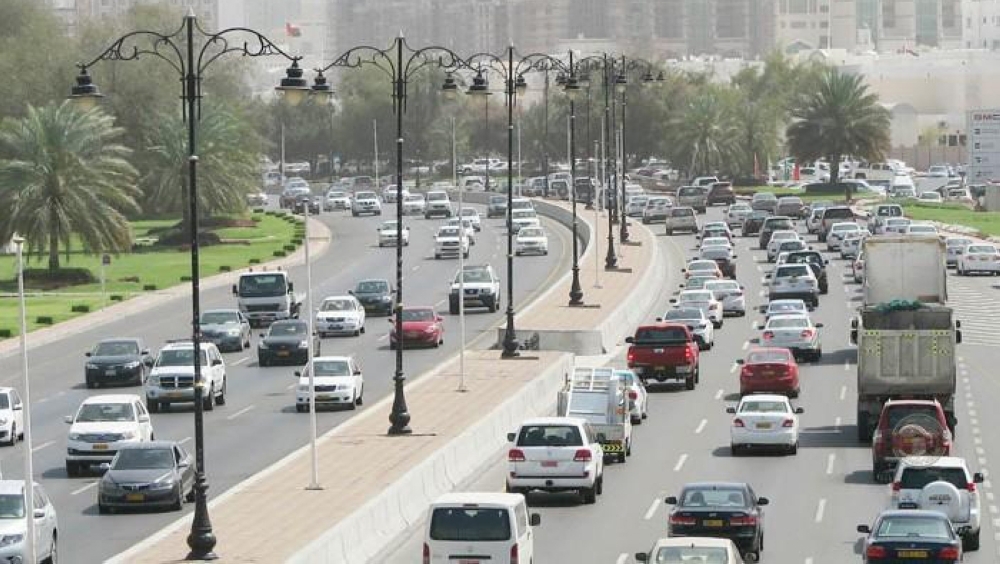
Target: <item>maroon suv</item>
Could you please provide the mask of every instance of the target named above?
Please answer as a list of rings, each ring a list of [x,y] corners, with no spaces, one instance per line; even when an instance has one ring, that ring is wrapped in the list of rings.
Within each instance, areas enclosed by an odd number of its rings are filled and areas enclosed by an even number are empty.
[[[716,182],[711,185],[707,194],[706,205],[710,206],[721,203],[722,204],[731,205],[736,202],[735,194],[731,182]]]
[[[949,429],[943,408],[937,400],[914,400],[889,400],[883,406],[873,438],[872,449],[872,469],[875,480],[887,482],[899,459],[905,456],[950,456],[953,435]]]

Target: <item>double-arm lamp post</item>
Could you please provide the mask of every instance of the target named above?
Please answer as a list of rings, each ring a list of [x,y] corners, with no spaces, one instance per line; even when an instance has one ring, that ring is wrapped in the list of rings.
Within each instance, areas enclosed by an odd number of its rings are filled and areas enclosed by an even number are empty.
[[[187,560],[212,560],[218,558],[214,552],[216,540],[208,514],[207,495],[208,484],[205,470],[203,413],[205,397],[205,388],[200,361],[201,337],[199,326],[200,308],[200,276],[199,261],[197,164],[197,122],[200,117],[203,76],[208,67],[222,56],[234,53],[249,57],[278,55],[292,62],[277,89],[287,93],[288,103],[295,104],[304,99],[301,95],[309,92],[298,63],[300,58],[287,54],[268,38],[256,31],[245,28],[231,28],[210,34],[200,27],[194,14],[189,12],[180,28],[169,34],[142,30],[131,32],[119,38],[92,60],[78,65],[80,71],[70,97],[83,111],[93,108],[102,95],[87,70],[100,61],[134,61],[149,57],[165,61],[179,74],[182,85],[183,114],[188,128],[188,159],[187,206],[191,270],[192,344],[193,348],[195,449],[196,453],[195,506],[194,516],[187,542],[190,549]],[[325,86],[325,78],[316,80]]]

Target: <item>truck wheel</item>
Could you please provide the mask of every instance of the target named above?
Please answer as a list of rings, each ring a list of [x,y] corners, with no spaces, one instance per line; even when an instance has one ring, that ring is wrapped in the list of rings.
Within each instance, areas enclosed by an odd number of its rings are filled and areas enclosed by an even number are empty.
[[[668,228],[666,228],[665,232],[667,236],[672,236],[673,234],[673,233],[672,229]]]
[[[449,305],[449,313],[453,315],[455,315],[459,314],[460,310],[459,306],[456,301],[452,300],[450,300]]]
[[[148,399],[147,397],[146,404],[147,410],[151,413],[158,413],[160,410],[160,403],[156,400]]]
[[[868,428],[868,418],[866,413],[859,411],[857,414],[857,440],[862,443],[869,443],[872,439],[872,434]]]
[[[685,380],[685,389],[690,391],[691,390],[695,390],[696,385],[696,381],[695,376],[692,375]]]
[[[493,313],[497,311],[498,307],[499,295],[492,299],[488,307],[489,308],[489,312]]]

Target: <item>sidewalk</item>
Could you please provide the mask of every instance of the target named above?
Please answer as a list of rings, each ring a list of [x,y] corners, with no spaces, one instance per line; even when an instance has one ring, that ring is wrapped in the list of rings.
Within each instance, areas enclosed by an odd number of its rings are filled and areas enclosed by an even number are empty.
[[[453,358],[405,388],[414,435],[390,438],[385,435],[392,398],[387,397],[318,439],[321,492],[304,490],[310,479],[310,458],[308,445],[216,498],[209,505],[221,563],[323,562],[336,563],[365,561],[419,518],[430,500],[472,475],[506,440],[504,435],[526,416],[546,413],[555,406],[555,393],[572,367],[572,354],[527,350],[517,360],[501,360],[498,350],[466,352],[466,392],[458,392],[458,358]],[[661,290],[640,285],[656,251],[655,238],[643,227],[633,222],[632,237],[642,246],[625,246],[620,266],[633,268],[634,272],[599,272],[602,288],[593,288],[597,274],[592,266],[579,272],[586,302],[615,303],[616,307],[568,308],[568,282],[560,281],[521,314],[518,323],[539,323],[569,329],[600,325],[638,297],[632,294]],[[109,562],[132,563],[178,562],[187,554],[186,540],[192,517],[187,515]]]

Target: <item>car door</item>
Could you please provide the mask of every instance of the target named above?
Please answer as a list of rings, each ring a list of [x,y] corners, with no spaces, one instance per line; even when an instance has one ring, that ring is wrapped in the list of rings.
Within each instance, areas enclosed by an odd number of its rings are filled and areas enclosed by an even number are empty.
[[[172,450],[174,455],[176,470],[182,486],[182,492],[186,494],[187,492],[192,491],[195,476],[194,465],[190,455],[180,445],[174,445]]]
[[[21,399],[16,391],[12,389],[9,398],[15,424],[18,430],[24,430],[24,415],[23,404]]]
[[[366,319],[366,312],[364,308],[359,301],[355,299],[354,301],[354,305],[359,322],[359,327],[363,327],[365,323]]]
[[[238,317],[241,328],[241,344],[250,340],[250,335],[251,331],[249,322],[245,316],[241,312],[237,311]]]
[[[133,401],[133,409],[136,414],[139,427],[141,440],[148,441],[153,440],[154,434],[150,416],[143,402],[139,401]]]
[[[216,391],[220,394],[225,378],[225,365],[220,353],[215,347],[210,349],[210,356],[212,359],[212,369],[213,381],[216,386]]]
[[[33,489],[33,497],[34,507],[37,516],[40,512],[42,516],[35,519],[35,530],[36,548],[38,552],[37,556],[41,556],[40,561],[50,556],[52,547],[53,537],[56,527],[56,522],[55,511],[48,498],[41,486],[36,484]]]

